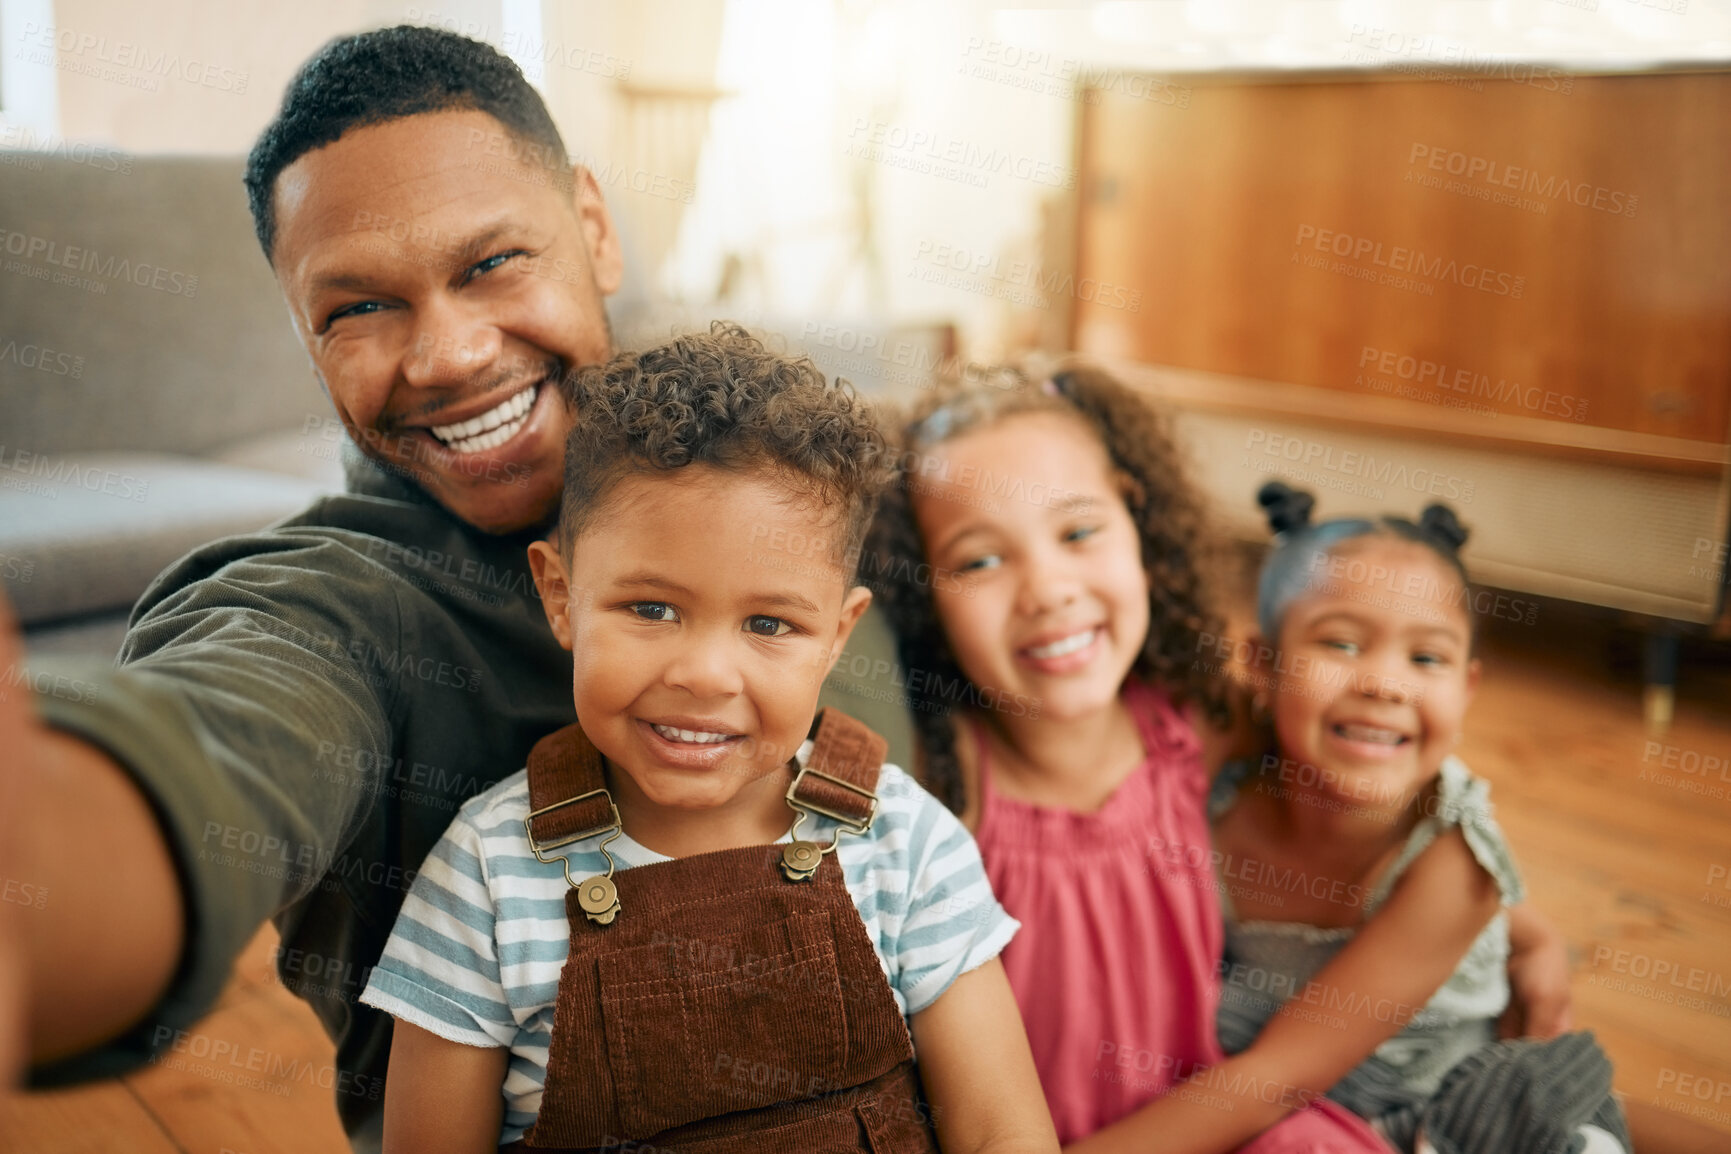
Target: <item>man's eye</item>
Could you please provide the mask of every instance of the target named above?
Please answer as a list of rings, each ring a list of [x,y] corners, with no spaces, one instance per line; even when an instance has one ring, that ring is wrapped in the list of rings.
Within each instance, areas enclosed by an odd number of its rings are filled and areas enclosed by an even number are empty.
[[[637,602],[631,604],[629,608],[638,616],[645,620],[659,622],[672,622],[678,620],[678,615],[674,608],[669,604],[661,602]]]
[[[1001,558],[994,553],[966,560],[958,567],[958,571],[964,572],[990,569],[998,567],[1001,563]]]
[[[361,301],[353,304],[341,307],[331,312],[327,317],[324,328],[328,329],[332,323],[340,319],[352,316],[367,315],[383,307],[380,301]]]
[[[486,258],[469,267],[465,273],[465,282],[492,271],[506,262],[514,256],[523,255],[522,250],[509,250]]]
[[[792,627],[785,621],[776,617],[765,615],[754,615],[746,619],[746,629],[756,635],[768,637],[778,636],[791,631]]]

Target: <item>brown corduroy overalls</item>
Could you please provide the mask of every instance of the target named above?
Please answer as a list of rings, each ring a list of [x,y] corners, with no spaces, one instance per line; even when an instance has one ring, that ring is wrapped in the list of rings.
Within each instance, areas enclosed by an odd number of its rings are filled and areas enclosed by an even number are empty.
[[[799,841],[713,852],[620,871],[615,876],[574,879],[566,898],[571,947],[558,986],[544,1095],[535,1126],[505,1150],[599,1150],[693,1154],[761,1154],[869,1151],[885,1154],[936,1154],[908,1031],[831,847]],[[544,862],[560,847],[619,827],[597,752],[576,724],[542,739],[528,758],[531,844]],[[789,806],[838,819],[850,832],[864,832],[876,815],[875,789],[886,746],[881,738],[853,719],[828,709],[818,715],[812,754],[789,788]]]

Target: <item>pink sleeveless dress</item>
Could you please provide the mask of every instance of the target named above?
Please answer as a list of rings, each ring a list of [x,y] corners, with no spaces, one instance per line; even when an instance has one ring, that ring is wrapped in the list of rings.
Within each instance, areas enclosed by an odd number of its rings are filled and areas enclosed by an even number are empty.
[[[982,812],[976,837],[994,893],[1022,928],[1001,955],[1028,1033],[1033,1055],[1060,1141],[1075,1141],[1131,1113],[1154,1097],[1224,1059],[1214,1031],[1224,928],[1212,863],[1206,804],[1209,786],[1198,737],[1165,696],[1131,680],[1123,692],[1148,756],[1097,812],[1086,814],[1003,798],[994,790],[983,731],[974,728]],[[1242,1149],[1260,1154],[1388,1154],[1389,1149],[1361,1119],[1323,1099],[1270,1129]]]

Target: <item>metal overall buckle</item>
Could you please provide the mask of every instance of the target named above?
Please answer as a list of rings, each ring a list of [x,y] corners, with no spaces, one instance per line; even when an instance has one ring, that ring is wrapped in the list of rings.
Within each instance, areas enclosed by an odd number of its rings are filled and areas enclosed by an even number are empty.
[[[537,859],[547,865],[556,860],[562,862],[567,883],[578,892],[578,901],[589,920],[603,926],[611,924],[620,910],[616,887],[612,879],[616,866],[605,846],[622,835],[622,824],[619,812],[608,791],[603,788],[557,802],[530,813],[523,819],[529,843]],[[576,804],[598,796],[606,798],[612,817],[610,824],[579,831],[554,841],[538,843],[533,832],[533,819],[566,806]],[[611,834],[596,847],[608,861],[606,874],[590,876],[580,883],[572,878],[568,856],[560,854],[547,856],[542,851],[560,848],[611,830]]]
[[[878,805],[877,794],[832,775],[802,765],[784,799],[797,813],[791,832],[794,839],[783,849],[780,866],[790,881],[800,882],[809,880],[820,866],[823,855],[833,851],[844,833],[864,835],[875,821]],[[869,811],[863,820],[797,797],[799,786],[810,775],[864,797],[869,803]],[[835,836],[827,846],[798,838],[800,824],[812,813],[827,817],[840,823]]]

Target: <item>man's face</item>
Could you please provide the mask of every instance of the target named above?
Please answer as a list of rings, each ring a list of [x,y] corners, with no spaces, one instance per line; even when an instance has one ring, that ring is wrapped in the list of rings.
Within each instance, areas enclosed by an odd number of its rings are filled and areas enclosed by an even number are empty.
[[[555,513],[562,482],[562,449],[570,420],[556,383],[568,369],[603,360],[612,352],[602,298],[620,283],[621,261],[615,232],[592,176],[549,170],[532,161],[494,118],[477,110],[421,114],[349,131],[334,143],[305,154],[281,172],[274,191],[277,226],[273,262],[299,333],[344,424],[365,453],[415,480],[453,514],[488,532],[508,532],[544,523]]]

